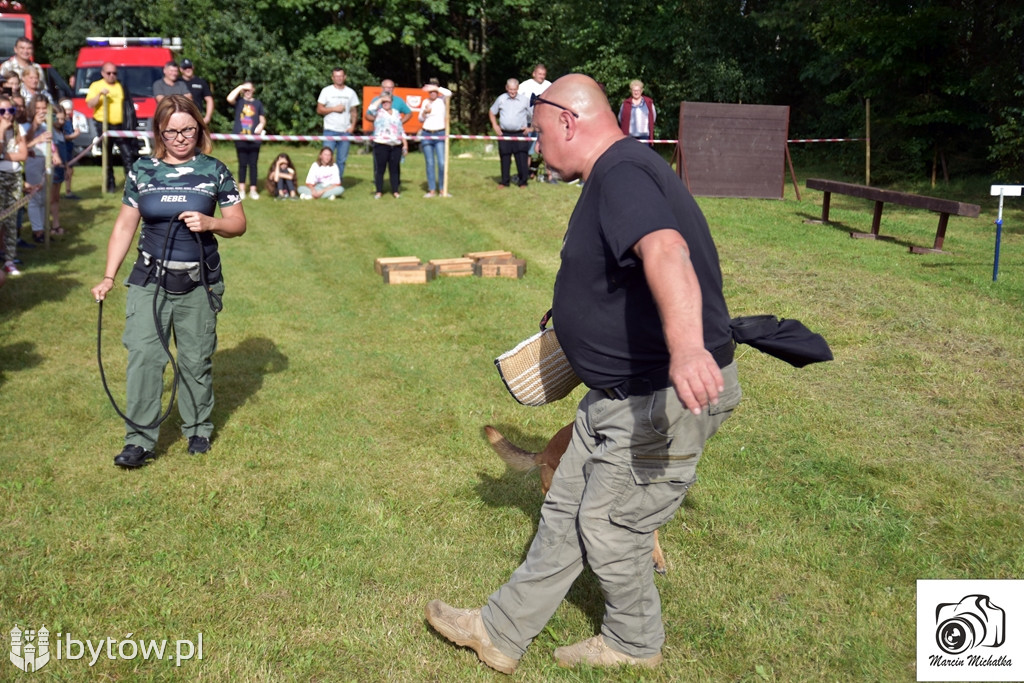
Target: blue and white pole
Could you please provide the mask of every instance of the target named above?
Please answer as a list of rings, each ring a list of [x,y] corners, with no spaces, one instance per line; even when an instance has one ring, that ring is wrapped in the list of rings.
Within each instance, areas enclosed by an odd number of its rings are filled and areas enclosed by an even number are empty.
[[[993,282],[997,281],[998,273],[1001,239],[1003,221],[1002,217],[1003,213],[1003,200],[1005,196],[1016,197],[1021,196],[1024,186],[1018,185],[991,185],[990,196],[999,196],[999,202],[998,217],[996,221],[996,232],[994,256],[993,276],[992,277]]]

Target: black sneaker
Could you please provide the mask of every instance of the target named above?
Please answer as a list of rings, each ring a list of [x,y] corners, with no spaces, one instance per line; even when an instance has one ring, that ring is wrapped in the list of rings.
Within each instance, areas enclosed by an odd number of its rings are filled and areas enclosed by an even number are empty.
[[[209,451],[210,447],[210,439],[207,437],[195,435],[188,438],[188,451],[190,455],[203,454]]]
[[[120,467],[132,469],[144,466],[147,462],[155,457],[155,453],[134,444],[129,444],[124,447],[123,451],[114,458],[114,464]]]

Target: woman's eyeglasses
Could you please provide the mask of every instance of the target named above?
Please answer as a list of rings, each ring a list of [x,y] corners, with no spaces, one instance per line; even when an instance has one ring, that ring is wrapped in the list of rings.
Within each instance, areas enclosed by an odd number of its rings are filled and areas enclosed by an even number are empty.
[[[17,112],[17,107],[8,107],[6,108],[0,108],[0,115],[9,115],[14,116]]]
[[[194,138],[198,130],[196,126],[191,126],[180,130],[168,129],[161,131],[161,137],[166,141],[174,141],[179,135],[187,140]]]

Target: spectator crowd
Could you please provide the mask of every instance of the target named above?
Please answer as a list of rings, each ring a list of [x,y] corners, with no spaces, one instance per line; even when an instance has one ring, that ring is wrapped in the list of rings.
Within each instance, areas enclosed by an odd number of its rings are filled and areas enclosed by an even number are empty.
[[[2,278],[21,275],[19,252],[45,241],[48,216],[51,237],[61,236],[60,199],[78,200],[72,189],[74,139],[81,134],[73,125],[73,103],[68,99],[56,100],[41,84],[45,82],[44,70],[34,60],[33,41],[23,36],[16,43],[14,55],[0,65],[0,139],[0,230],[3,259]],[[239,84],[226,96],[232,110],[232,133],[252,137],[235,140],[240,199],[259,200],[261,188],[274,199],[335,199],[344,193],[346,164],[360,115],[360,98],[346,82],[345,69],[335,68],[316,99],[315,111],[322,117],[322,149],[302,181],[291,159],[283,153],[273,160],[262,180],[258,177],[260,137],[266,133],[267,113],[252,81]],[[417,112],[395,92],[395,82],[387,77],[380,82],[380,94],[366,104],[365,116],[373,125],[371,141],[375,198],[383,197],[387,188],[394,199],[401,197],[401,168],[409,149],[406,123],[416,116],[427,176],[427,199],[447,194],[445,163],[451,92],[433,79],[422,87],[424,96]],[[499,138],[500,188],[525,187],[530,179],[546,179],[535,143],[516,138],[537,137],[532,127],[533,107],[550,85],[544,64],[537,64],[523,83],[512,77],[488,111],[492,129]],[[85,100],[97,124],[112,130],[133,131],[137,126],[131,92],[119,78],[116,64],[108,63],[102,66],[99,79],[89,85]],[[166,62],[162,77],[152,84],[156,103],[170,95],[189,95],[209,125],[216,105],[209,83],[196,75],[191,59]],[[653,139],[655,113],[652,99],[642,95],[642,83],[631,83],[632,97],[623,101],[618,117],[623,130],[639,139]],[[129,137],[103,137],[108,155],[113,144],[118,148],[125,177],[139,155],[138,139]],[[108,164],[104,181],[107,192],[117,192],[113,164]],[[31,227],[30,241],[22,237],[22,229],[27,222]],[[52,131],[47,126],[49,107],[53,112]],[[45,204],[47,181],[50,185],[50,205]],[[548,181],[557,182],[555,174],[546,174]]]

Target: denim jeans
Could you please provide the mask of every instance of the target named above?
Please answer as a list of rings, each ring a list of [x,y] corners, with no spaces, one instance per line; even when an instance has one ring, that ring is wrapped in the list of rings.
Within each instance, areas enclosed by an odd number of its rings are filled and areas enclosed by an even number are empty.
[[[349,134],[343,131],[335,131],[324,129],[323,135],[328,137],[323,146],[332,150],[334,154],[339,173],[339,177],[344,183],[344,172],[351,141],[346,137],[342,138],[332,136],[348,136]]]
[[[445,147],[446,141],[442,138],[438,139],[423,139],[421,142],[421,148],[425,158],[428,190],[432,192],[443,189],[445,166]]]

